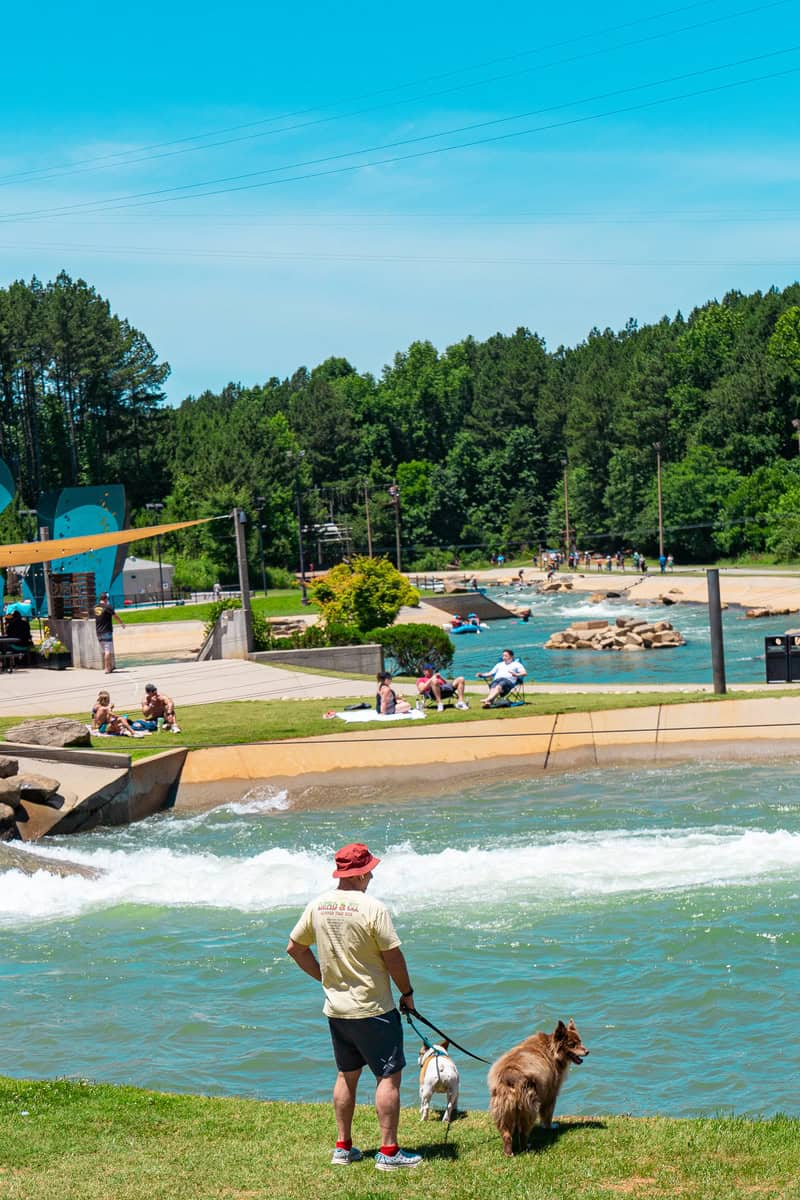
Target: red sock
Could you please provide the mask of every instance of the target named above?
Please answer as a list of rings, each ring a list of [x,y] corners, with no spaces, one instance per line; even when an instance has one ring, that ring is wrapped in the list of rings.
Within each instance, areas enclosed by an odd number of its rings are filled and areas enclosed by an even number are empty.
[[[336,1145],[336,1149],[343,1149],[348,1151],[352,1149],[352,1139],[345,1140],[337,1140]]]
[[[380,1147],[380,1153],[392,1157],[397,1154],[399,1148],[397,1144],[393,1144],[395,1145],[385,1146],[385,1145]]]

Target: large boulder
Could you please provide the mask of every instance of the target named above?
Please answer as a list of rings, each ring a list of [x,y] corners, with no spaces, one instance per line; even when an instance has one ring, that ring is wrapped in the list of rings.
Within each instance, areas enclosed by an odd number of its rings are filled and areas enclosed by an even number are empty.
[[[4,756],[0,756],[0,779],[5,779],[13,776],[18,773],[18,762],[16,759]]]
[[[16,781],[19,789],[19,793],[21,801],[37,804],[50,804],[55,807],[62,807],[63,801],[58,802],[52,801],[60,786],[59,781],[39,775],[23,775]]]
[[[64,747],[91,746],[91,737],[86,725],[78,721],[65,718],[48,718],[48,719],[28,721],[8,729],[5,735],[5,741],[52,747]]]
[[[0,779],[0,803],[8,805],[12,808],[17,808],[21,802],[19,784],[18,779],[10,779]]]

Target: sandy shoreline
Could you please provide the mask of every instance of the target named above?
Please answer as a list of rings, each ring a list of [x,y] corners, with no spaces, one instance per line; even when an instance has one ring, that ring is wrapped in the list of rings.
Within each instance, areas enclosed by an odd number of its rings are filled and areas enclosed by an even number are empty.
[[[645,577],[633,571],[570,571],[563,569],[554,576],[554,582],[572,582],[573,590],[587,593],[615,591],[634,601],[654,601],[665,595],[676,603],[707,603],[708,596],[706,572],[649,572]],[[720,569],[720,590],[723,603],[745,607],[785,608],[800,612],[800,575],[751,573],[735,569]],[[515,575],[495,570],[475,572],[479,587],[495,587],[512,588],[519,596],[519,603],[523,604],[528,588],[516,586]],[[547,573],[533,568],[524,568],[524,581],[529,585],[545,582]],[[462,583],[464,572],[438,572],[427,577]]]

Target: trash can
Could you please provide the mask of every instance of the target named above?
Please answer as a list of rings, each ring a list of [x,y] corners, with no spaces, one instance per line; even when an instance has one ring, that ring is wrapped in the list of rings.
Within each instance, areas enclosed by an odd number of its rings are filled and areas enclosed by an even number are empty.
[[[787,634],[788,672],[788,682],[796,682],[800,681],[800,635],[792,634]]]
[[[788,635],[775,635],[765,639],[765,649],[766,683],[784,683],[789,681],[789,666],[788,643],[790,639]],[[800,644],[797,648],[798,654],[798,678],[800,678]]]

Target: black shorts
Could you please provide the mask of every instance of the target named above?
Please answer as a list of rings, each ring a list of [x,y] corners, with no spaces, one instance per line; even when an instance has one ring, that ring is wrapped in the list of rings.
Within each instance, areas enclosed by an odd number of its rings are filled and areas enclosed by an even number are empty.
[[[398,1010],[394,1009],[379,1016],[358,1019],[328,1018],[336,1065],[341,1072],[348,1072],[357,1070],[367,1065],[378,1080],[403,1070],[406,1064],[403,1049],[403,1030]]]

